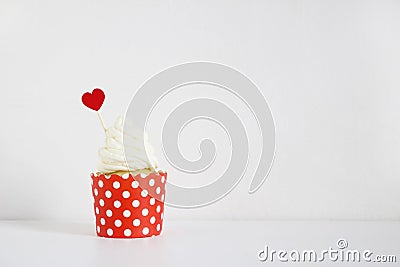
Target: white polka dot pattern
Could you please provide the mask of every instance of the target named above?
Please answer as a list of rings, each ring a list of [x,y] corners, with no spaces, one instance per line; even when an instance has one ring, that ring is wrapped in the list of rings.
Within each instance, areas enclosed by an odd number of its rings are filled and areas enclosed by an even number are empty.
[[[146,190],[142,190],[141,195],[144,199],[148,194],[148,191]]]
[[[115,201],[114,202],[114,207],[116,208],[120,208],[122,204],[121,203],[121,202],[117,200]]]
[[[139,200],[133,200],[132,202],[132,206],[136,208],[139,207],[140,203]]]
[[[144,227],[142,231],[143,235],[148,235],[149,233],[149,228],[148,227]]]
[[[133,232],[129,229],[125,229],[124,231],[124,235],[127,237],[130,237],[132,233]]]
[[[122,194],[123,198],[129,198],[130,196],[130,195],[129,191],[124,191]]]
[[[115,224],[116,227],[120,227],[122,224],[121,220],[117,220],[119,219],[115,220],[114,224]]]
[[[120,188],[120,183],[117,181],[116,180],[113,184],[113,187],[116,189]]]
[[[147,216],[149,213],[148,209],[146,208],[145,207],[142,211],[142,215],[145,216]]]
[[[155,182],[154,179],[150,179],[149,181],[149,185],[152,186],[154,186]]]
[[[131,213],[129,210],[124,210],[123,212],[123,216],[127,218],[130,217]]]
[[[111,210],[107,210],[106,213],[107,217],[111,217],[112,215],[112,211]]]
[[[108,175],[100,174],[96,176],[92,174],[91,177],[92,194],[94,198],[94,208],[96,219],[96,226],[95,231],[98,236],[113,238],[132,238],[158,236],[162,230],[166,173],[161,173],[141,174],[134,176],[130,174],[123,174],[122,176],[115,174]]]
[[[137,181],[133,181],[131,185],[133,189],[134,188],[138,188],[139,186],[139,182]]]
[[[113,234],[113,230],[110,228],[108,229],[107,230],[107,234],[110,236],[114,235]]]

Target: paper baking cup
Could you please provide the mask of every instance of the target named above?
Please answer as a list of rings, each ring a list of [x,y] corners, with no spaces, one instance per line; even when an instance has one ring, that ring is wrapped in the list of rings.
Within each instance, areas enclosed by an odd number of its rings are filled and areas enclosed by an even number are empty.
[[[96,220],[96,232],[98,236],[110,238],[140,238],[160,235],[163,225],[165,186],[167,174],[162,172],[157,173],[141,174],[133,176],[129,173],[122,175],[113,174],[109,175],[99,174],[91,174],[92,182],[92,192],[94,199],[94,209]]]

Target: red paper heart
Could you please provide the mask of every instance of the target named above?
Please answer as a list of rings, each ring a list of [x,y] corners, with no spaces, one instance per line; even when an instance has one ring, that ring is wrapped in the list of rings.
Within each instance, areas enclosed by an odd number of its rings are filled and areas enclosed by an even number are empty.
[[[82,95],[82,101],[85,106],[93,110],[98,111],[101,107],[103,103],[105,98],[105,94],[104,93],[101,89],[97,88],[92,91],[92,93],[88,92],[87,92]]]

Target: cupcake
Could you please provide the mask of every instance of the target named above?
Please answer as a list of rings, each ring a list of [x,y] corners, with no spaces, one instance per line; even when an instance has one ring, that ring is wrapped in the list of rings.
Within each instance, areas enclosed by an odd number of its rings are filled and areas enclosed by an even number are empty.
[[[158,169],[158,165],[153,153],[153,149],[148,143],[145,135],[136,130],[124,130],[124,119],[121,115],[112,127],[106,128],[102,122],[106,137],[105,146],[99,149],[99,160],[98,171],[91,174],[92,184],[92,192],[94,199],[95,226],[97,235],[101,237],[114,238],[142,238],[160,235],[163,225],[164,208],[165,188],[167,173]],[[101,121],[101,117],[98,112]]]
[[[143,138],[138,135],[123,134],[123,118],[122,116],[117,119],[114,125],[106,130],[106,144],[99,151],[100,162],[98,168],[99,171],[91,175],[93,181],[92,185],[92,189],[94,200],[94,208],[96,219],[96,232],[98,236],[118,238],[134,238],[156,236],[161,233],[164,213],[164,207],[165,185],[167,174],[157,169],[157,162],[151,152],[151,148],[147,143],[146,147],[148,158],[146,155],[146,151],[138,149],[143,142]],[[124,147],[122,141],[124,136],[125,142],[129,144],[127,149],[135,149],[135,157],[126,161],[124,153]],[[125,140],[129,135],[130,140]],[[146,145],[147,141],[145,138],[144,142]]]

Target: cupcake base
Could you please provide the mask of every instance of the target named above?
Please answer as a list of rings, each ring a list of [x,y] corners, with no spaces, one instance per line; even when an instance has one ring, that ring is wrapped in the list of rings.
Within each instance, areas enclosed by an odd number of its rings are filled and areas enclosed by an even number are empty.
[[[133,176],[131,173],[106,175],[104,174],[91,174],[92,182],[92,192],[94,199],[94,209],[96,220],[96,232],[98,236],[110,238],[142,238],[160,235],[162,230],[164,211],[165,185],[167,174],[162,172],[155,173],[153,172],[146,174],[142,173]]]

